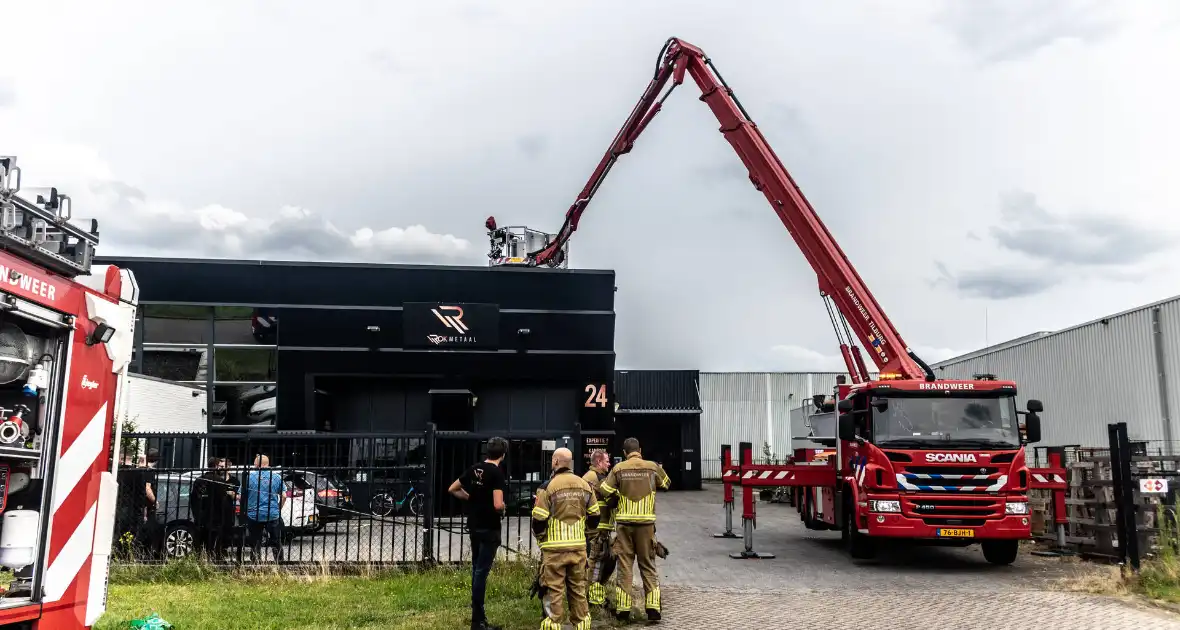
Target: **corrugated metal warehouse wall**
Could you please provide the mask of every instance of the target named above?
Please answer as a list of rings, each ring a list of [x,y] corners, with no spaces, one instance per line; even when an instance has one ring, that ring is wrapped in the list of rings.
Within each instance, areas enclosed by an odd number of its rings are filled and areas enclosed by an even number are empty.
[[[1175,417],[1180,398],[1180,296],[1057,332],[1039,333],[1024,341],[1010,342],[933,365],[939,378],[969,378],[978,373],[989,373],[1018,383],[1018,401],[1021,409],[1030,397],[1044,401],[1042,445],[1065,445],[1102,446],[1108,444],[1107,423],[1126,421],[1132,439],[1173,441],[1180,438],[1180,426]]]
[[[770,372],[716,373],[700,372],[701,405],[701,467],[703,479],[715,479],[720,477],[720,445],[729,443],[735,450],[740,442],[747,441],[754,445],[755,457],[762,457],[763,445],[769,444],[774,457],[783,458],[792,453],[790,425],[791,410],[798,408],[815,393],[831,393],[839,373]]]

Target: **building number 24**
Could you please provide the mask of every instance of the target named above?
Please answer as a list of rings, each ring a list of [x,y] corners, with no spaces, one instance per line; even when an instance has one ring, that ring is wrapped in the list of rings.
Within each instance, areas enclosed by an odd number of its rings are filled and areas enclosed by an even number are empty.
[[[589,384],[583,389],[588,395],[584,404],[586,408],[602,407],[606,406],[608,401],[607,396],[607,389],[605,384],[599,385]]]

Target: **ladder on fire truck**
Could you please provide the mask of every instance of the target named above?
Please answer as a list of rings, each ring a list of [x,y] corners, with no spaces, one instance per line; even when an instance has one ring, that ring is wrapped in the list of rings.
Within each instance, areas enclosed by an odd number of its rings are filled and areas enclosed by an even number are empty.
[[[567,246],[590,202],[617,161],[632,150],[638,138],[656,116],[674,89],[689,79],[701,90],[701,98],[720,124],[720,131],[746,168],[752,185],[765,197],[816,274],[819,292],[829,314],[852,385],[840,385],[835,399],[845,403],[854,385],[863,392],[885,380],[888,387],[918,392],[931,401],[941,396],[934,371],[911,350],[861,277],[709,57],[701,49],[677,38],[669,38],[658,55],[650,82],[584,186],[566,212],[563,224],[555,235],[544,234],[543,245],[524,256],[504,256],[494,217],[488,217],[486,225],[492,238],[492,261],[507,259],[517,266],[557,267],[565,264]],[[843,439],[836,441],[838,456],[818,461],[794,461],[784,465],[754,465],[746,451],[736,471],[727,463],[727,515],[732,511],[732,483],[749,490],[756,486],[840,489],[843,485],[861,487],[867,459],[858,442],[842,447]],[[742,523],[746,529],[746,552],[735,557],[761,557],[752,550],[753,507],[752,494],[748,494]],[[1052,472],[1055,486],[1065,489],[1055,470],[1031,470],[1034,489],[1043,473]],[[880,375],[874,382],[860,349],[867,350]],[[953,386],[976,386],[975,382],[956,382]],[[841,448],[851,449],[852,457],[845,459]],[[980,390],[1002,385],[987,383]],[[841,496],[841,506],[850,499]]]
[[[70,197],[59,193],[57,188],[49,188],[32,196],[32,201],[18,195],[21,190],[21,171],[14,156],[0,156],[0,247],[58,274],[70,278],[89,274],[95,249],[99,239],[97,220],[90,220],[89,232],[72,223],[72,201]]]

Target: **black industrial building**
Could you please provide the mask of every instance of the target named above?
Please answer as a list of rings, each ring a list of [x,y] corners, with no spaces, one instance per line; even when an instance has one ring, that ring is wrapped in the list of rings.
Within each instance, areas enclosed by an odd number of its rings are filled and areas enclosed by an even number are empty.
[[[691,471],[691,449],[699,448],[699,399],[694,372],[614,372],[614,271],[225,260],[103,257],[95,262],[132,269],[141,288],[133,370],[146,375],[203,386],[208,393],[209,432],[222,435],[306,432],[358,435],[421,432],[433,421],[439,431],[505,435],[516,440],[539,441],[569,437],[579,427],[590,447],[600,443],[617,455],[624,432],[641,438],[646,456],[665,461],[677,487],[699,487],[699,471]]]

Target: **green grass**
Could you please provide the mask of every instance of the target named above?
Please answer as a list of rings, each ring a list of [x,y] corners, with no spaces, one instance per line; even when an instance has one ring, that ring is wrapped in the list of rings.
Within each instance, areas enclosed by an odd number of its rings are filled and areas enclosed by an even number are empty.
[[[107,612],[94,628],[98,630],[128,629],[128,621],[156,613],[180,630],[246,630],[435,629],[466,628],[470,619],[470,568],[445,568],[419,572],[388,572],[366,576],[292,575],[270,573],[227,575],[191,562],[180,562],[161,567],[113,567]],[[492,622],[511,629],[536,629],[540,620],[540,604],[526,595],[533,578],[532,570],[521,564],[497,563],[489,581],[486,610]]]

